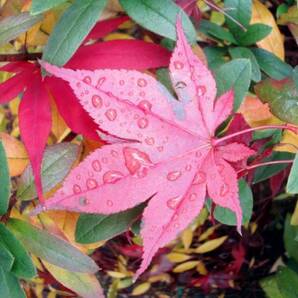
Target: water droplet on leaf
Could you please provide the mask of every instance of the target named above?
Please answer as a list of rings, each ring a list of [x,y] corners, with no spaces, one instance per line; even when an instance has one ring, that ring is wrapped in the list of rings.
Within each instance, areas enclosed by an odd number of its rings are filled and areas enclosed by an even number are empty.
[[[195,176],[193,182],[193,184],[200,184],[206,182],[206,174],[204,172],[200,171],[198,171]]]
[[[121,172],[117,171],[108,171],[103,175],[103,179],[104,183],[114,183],[124,177],[124,176]]]
[[[113,121],[116,119],[117,115],[117,111],[114,109],[109,109],[105,112],[105,116],[106,116],[108,120]]]
[[[148,120],[145,118],[140,118],[137,122],[137,123],[139,127],[139,128],[143,129],[147,127],[148,125]]]
[[[173,172],[169,172],[167,176],[167,179],[170,181],[174,181],[178,179],[182,174],[181,171],[171,171]]]

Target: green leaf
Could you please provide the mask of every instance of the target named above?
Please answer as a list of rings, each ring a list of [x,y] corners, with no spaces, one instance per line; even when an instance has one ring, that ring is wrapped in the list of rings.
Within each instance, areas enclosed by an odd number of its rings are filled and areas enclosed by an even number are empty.
[[[144,204],[137,207],[116,214],[108,215],[85,214],[81,214],[77,223],[75,237],[77,242],[82,243],[93,243],[102,240],[107,240],[113,238],[113,237],[122,233],[128,229],[132,223],[142,212],[144,208]]]
[[[23,246],[16,238],[6,227],[3,223],[0,223],[0,241],[13,256],[14,258],[14,262],[12,266],[11,271],[17,276],[21,278],[30,279],[36,275],[36,270],[32,262],[30,257],[27,252]]]
[[[44,154],[41,172],[43,189],[44,192],[48,192],[64,179],[69,172],[77,158],[79,153],[79,146],[74,144],[68,143],[61,143],[47,147]],[[22,175],[18,182],[17,197],[23,200],[31,200],[37,197],[32,170],[31,166],[28,166]]]
[[[214,37],[221,40],[227,41],[234,44],[238,44],[237,43],[233,35],[226,29],[216,24],[206,20],[201,20],[199,30],[206,35],[211,37],[214,38]]]
[[[292,77],[295,83],[296,89],[298,89],[298,66],[296,66],[293,70]]]
[[[76,0],[65,12],[59,20],[50,36],[47,44],[44,50],[42,59],[54,64],[61,66],[65,64],[71,57],[91,30],[97,21],[102,10],[106,4],[106,0]]]
[[[26,298],[26,296],[24,292],[19,283],[18,279],[11,273],[3,270],[3,269],[0,265],[0,289],[1,297],[10,298]]]
[[[176,5],[173,0],[120,0],[120,3],[129,16],[135,21],[139,24],[145,28],[162,36],[167,37],[173,40],[176,40],[176,24],[177,16],[180,15],[182,19],[183,28],[189,42],[193,44],[196,40],[196,32],[191,22],[188,17],[181,8]]]
[[[243,25],[243,27],[247,28],[250,22],[252,10],[252,5],[251,0],[225,0],[224,3],[225,10],[227,14],[237,21]],[[243,30],[236,22],[226,16],[226,22],[229,28],[234,35],[238,33],[239,33],[240,30],[244,31]]]
[[[8,208],[10,195],[10,179],[8,165],[5,151],[2,142],[0,141],[0,192],[0,215],[1,215],[5,214]]]
[[[96,298],[100,298],[104,297],[103,291],[98,280],[95,275],[85,273],[73,272],[68,271],[63,268],[61,268],[49,263],[43,262],[43,263],[46,268],[57,281],[73,291],[80,297],[92,298],[92,297]]]
[[[297,288],[298,282],[298,274],[293,270],[288,267],[282,267],[278,272],[276,276],[277,280],[277,284],[281,294],[283,298],[297,298],[297,294],[298,292]]]
[[[276,275],[275,275],[264,278],[260,282],[261,287],[266,294],[266,297],[271,298],[285,298],[281,293],[278,287]]]
[[[244,98],[248,90],[250,84],[251,72],[251,62],[247,59],[235,59],[223,65],[215,71],[215,75],[217,84],[218,91],[217,89],[218,96],[231,89],[233,87],[235,95],[234,104],[234,110],[238,110],[238,109]]]
[[[287,184],[286,188],[288,193],[294,194],[298,193],[298,153],[296,153],[296,154],[293,165],[292,166],[290,174],[288,178]]]
[[[294,124],[298,124],[298,90],[294,82],[291,78],[285,79],[281,81],[276,81],[268,78],[255,86],[256,93],[262,102],[269,104],[271,112],[276,116],[285,122],[289,122]]]
[[[254,55],[250,49],[249,48],[241,47],[238,47],[234,48],[229,48],[229,52],[232,58],[234,59],[241,58],[245,58],[250,60],[251,66],[251,79],[255,82],[259,82],[261,79],[261,73],[260,68],[256,59]]]
[[[272,165],[269,165],[262,167],[256,169],[254,176],[253,183],[258,183],[267,179],[277,174],[281,171],[285,169],[290,164],[276,164]],[[284,160],[293,159],[294,155],[294,154],[286,152],[273,152],[269,158],[264,159],[264,162],[273,161]]]
[[[170,77],[168,68],[161,68],[156,71],[156,75],[159,82],[163,84],[172,95],[175,96],[175,92],[172,86],[172,83]]]
[[[269,26],[264,24],[253,24],[248,27],[247,31],[237,35],[236,38],[239,44],[243,46],[247,46],[252,45],[261,40],[265,38],[272,30],[273,29]]]
[[[214,70],[218,68],[226,62],[225,59],[226,54],[227,56],[227,50],[226,48],[218,47],[206,47],[204,48],[203,49],[205,54],[207,58],[208,63],[208,67]]]
[[[5,18],[0,23],[0,45],[4,44],[14,39],[20,35],[21,33],[25,32],[35,24],[40,21],[41,21],[43,17],[44,16],[40,15],[33,16],[26,12],[25,12],[18,15]]]
[[[14,257],[6,247],[5,245],[0,242],[0,267],[1,267],[6,271],[10,271],[12,268],[14,261]]]
[[[26,222],[18,219],[13,219],[11,218],[6,225],[13,231],[16,236],[31,253],[57,266],[62,267],[67,270],[77,272],[93,273],[97,271],[98,267],[92,259],[84,254],[64,240],[53,235],[46,231],[33,226]]]
[[[263,49],[253,48],[252,50],[257,60],[260,67],[266,74],[272,78],[277,80],[281,80],[286,77],[290,76],[292,73],[292,67],[273,54]]]
[[[242,223],[244,224],[248,223],[250,219],[252,214],[253,202],[253,197],[251,189],[245,181],[246,180],[240,180],[238,181],[239,193],[241,208],[243,211],[243,216]],[[218,206],[216,206],[214,211],[214,215],[215,219],[224,224],[229,225],[235,226],[236,224],[236,218],[235,213],[230,210],[229,209]],[[207,207],[210,212],[211,206],[211,202],[209,199],[207,202]]]
[[[57,6],[62,3],[66,2],[68,0],[32,0],[32,4],[30,10],[30,12],[33,16],[34,15],[41,13]]]
[[[298,261],[298,242],[296,238],[297,238],[298,234],[298,226],[292,225],[291,224],[291,215],[289,214],[287,214],[284,227],[284,234],[283,236],[284,240],[284,244],[287,252],[289,256],[293,258],[297,263]]]

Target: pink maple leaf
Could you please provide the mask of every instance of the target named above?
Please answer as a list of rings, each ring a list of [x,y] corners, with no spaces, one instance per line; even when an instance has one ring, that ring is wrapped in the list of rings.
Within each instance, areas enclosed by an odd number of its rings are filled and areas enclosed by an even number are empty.
[[[207,195],[218,205],[229,209],[236,213],[238,231],[240,232],[242,216],[238,193],[237,175],[232,163],[246,160],[255,152],[241,143],[229,142],[225,137],[223,142],[215,136],[215,130],[231,113],[233,105],[233,91],[226,92],[216,100],[216,83],[210,71],[193,53],[184,35],[180,21],[177,21],[177,43],[170,62],[170,72],[173,85],[180,100],[175,100],[163,86],[151,76],[137,71],[123,70],[73,70],[56,67],[42,61],[42,66],[49,72],[69,82],[80,102],[101,129],[115,137],[113,144],[107,145],[93,152],[76,168],[70,174],[59,191],[42,205],[37,207],[34,214],[49,209],[71,210],[79,212],[107,214],[116,213],[135,206],[151,198],[143,214],[143,226],[141,232],[144,244],[142,264],[136,274],[138,276],[145,271],[157,250],[175,238],[179,232],[186,228],[199,213],[203,206]]]

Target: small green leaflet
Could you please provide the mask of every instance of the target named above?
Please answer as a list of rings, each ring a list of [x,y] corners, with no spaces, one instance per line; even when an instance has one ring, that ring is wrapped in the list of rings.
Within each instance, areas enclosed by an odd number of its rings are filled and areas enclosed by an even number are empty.
[[[10,179],[8,165],[5,151],[2,142],[0,141],[0,192],[0,215],[1,215],[5,214],[8,208],[9,201],[10,195]]]
[[[66,0],[32,0],[32,4],[30,9],[30,13],[33,15],[35,15],[43,12],[55,7],[64,2],[66,2]]]
[[[72,56],[98,20],[101,12],[106,4],[106,0],[76,0],[65,12],[59,20],[50,36],[47,44],[44,50],[42,59],[54,64],[61,66],[65,64]]]
[[[181,8],[176,5],[173,0],[120,0],[120,3],[129,16],[139,24],[145,28],[162,36],[167,37],[173,40],[176,40],[176,30],[175,26],[177,18],[177,15],[181,15],[184,31],[186,35],[189,42],[193,44],[196,40],[196,32],[191,22],[188,17]]]
[[[60,266],[70,271],[78,272],[93,273],[97,271],[98,267],[93,260],[74,247],[64,240],[44,230],[42,230],[24,221],[17,219],[11,219],[7,223],[8,227],[16,236],[31,253],[55,265]]]
[[[43,16],[41,15],[37,15],[33,16],[26,12],[25,12],[18,15],[5,18],[0,23],[0,45],[4,44],[12,40],[17,37],[22,33],[25,32],[31,27],[38,22],[42,20]]]
[[[286,189],[288,193],[294,194],[298,193],[298,154],[297,152],[291,170],[287,183]]]
[[[135,208],[122,212],[116,214],[108,215],[85,214],[81,214],[77,223],[76,229],[76,233],[75,237],[77,242],[86,244],[88,243],[92,243],[103,240],[107,240],[113,238],[113,237],[126,231],[133,222],[142,212],[144,208],[144,204]]]
[[[48,192],[64,179],[69,172],[73,165],[79,154],[79,146],[75,144],[67,143],[59,143],[46,148],[43,158],[42,169],[41,168],[42,183],[44,192]],[[35,188],[34,179],[31,166],[28,166],[23,173],[18,183],[17,197],[23,200],[31,200],[37,197]]]
[[[0,223],[0,241],[3,246],[13,255],[14,261],[11,270],[12,273],[21,278],[30,279],[36,275],[36,270],[33,264],[29,255],[23,246],[16,238],[12,232],[6,228],[6,226],[2,223]]]
[[[223,65],[215,71],[215,75],[216,79],[218,96],[231,89],[233,87],[235,95],[234,104],[234,110],[237,110],[242,102],[247,92],[250,85],[251,71],[251,62],[247,59],[235,59]]]
[[[0,289],[1,297],[10,298],[26,298],[26,296],[22,288],[21,287],[19,282],[17,278],[10,272],[5,271],[0,265]]]

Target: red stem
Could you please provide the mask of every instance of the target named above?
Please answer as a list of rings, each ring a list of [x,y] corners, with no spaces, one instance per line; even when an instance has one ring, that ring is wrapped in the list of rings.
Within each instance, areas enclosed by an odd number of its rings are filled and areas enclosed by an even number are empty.
[[[260,166],[265,166],[277,164],[284,164],[289,163],[287,164],[293,163],[293,160],[279,160],[277,161],[272,161],[260,163],[249,166],[248,166],[245,168],[238,171],[237,174],[241,173],[242,172],[251,170],[255,168],[262,167]]]
[[[297,127],[293,125],[286,124],[284,125],[271,125],[261,126],[253,128],[249,128],[232,134],[230,134],[224,137],[213,140],[213,145],[216,145],[220,143],[228,140],[235,137],[243,134],[248,133],[255,131],[261,130],[272,129],[286,129],[290,130],[295,133],[297,133],[298,128]]]

